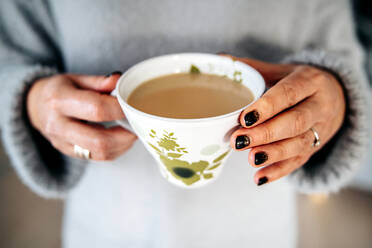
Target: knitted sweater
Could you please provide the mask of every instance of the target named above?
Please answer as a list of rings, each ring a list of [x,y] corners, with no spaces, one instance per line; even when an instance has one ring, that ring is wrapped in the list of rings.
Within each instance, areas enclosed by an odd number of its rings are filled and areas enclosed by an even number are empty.
[[[292,189],[304,192],[335,192],[347,183],[358,169],[368,141],[368,97],[370,89],[362,69],[363,57],[355,38],[348,1],[315,0],[311,1],[286,0],[280,1],[259,0],[251,1],[237,0],[233,1],[209,0],[191,2],[164,0],[155,1],[41,0],[2,0],[0,4],[0,81],[2,85],[1,98],[3,109],[0,113],[4,144],[16,171],[23,182],[39,195],[50,198],[66,198],[64,243],[66,247],[107,247],[133,246],[138,247],[211,247],[242,246],[250,242],[257,247],[270,247],[271,242],[278,247],[290,247],[295,241],[294,203]],[[176,188],[163,180],[153,161],[139,142],[128,152],[113,162],[89,162],[66,157],[56,150],[42,135],[32,128],[27,117],[25,100],[29,86],[39,78],[65,72],[88,74],[106,74],[114,70],[125,70],[141,60],[162,54],[182,52],[204,52],[215,53],[220,51],[267,61],[301,63],[317,66],[334,73],[344,87],[347,100],[347,113],[342,127],[332,140],[305,165],[286,178],[258,189],[252,182],[253,168],[249,167],[245,152],[233,154],[217,182],[198,190],[189,191]],[[277,234],[287,224],[285,236]],[[275,203],[275,210],[270,208]]]

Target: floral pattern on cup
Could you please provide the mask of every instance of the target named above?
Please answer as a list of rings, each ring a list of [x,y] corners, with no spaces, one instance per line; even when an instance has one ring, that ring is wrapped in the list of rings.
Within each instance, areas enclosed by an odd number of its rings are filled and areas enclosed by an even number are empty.
[[[188,153],[187,148],[181,146],[177,143],[177,139],[173,132],[168,132],[164,130],[163,135],[159,137],[155,130],[151,129],[149,136],[157,143],[148,143],[156,152],[158,154],[160,159],[166,168],[175,179],[182,181],[186,185],[191,185],[203,178],[207,180],[213,178],[213,171],[221,165],[221,161],[227,156],[230,151],[230,149],[216,157],[212,162],[202,160],[194,162],[190,162],[180,159],[184,154]]]

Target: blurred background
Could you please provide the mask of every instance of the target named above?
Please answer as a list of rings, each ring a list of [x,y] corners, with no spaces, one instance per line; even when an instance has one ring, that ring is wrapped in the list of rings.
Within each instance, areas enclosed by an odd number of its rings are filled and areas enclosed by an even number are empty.
[[[368,154],[364,165],[353,182],[339,193],[331,195],[298,195],[299,237],[298,248],[330,248],[335,247],[372,248],[372,154]],[[60,248],[61,223],[63,202],[54,200],[45,200],[35,195],[21,183],[11,168],[7,156],[0,146],[0,247],[13,248],[25,247],[32,248]],[[355,0],[353,2],[357,33],[366,53],[366,69],[369,74],[369,79],[372,80],[372,0]]]

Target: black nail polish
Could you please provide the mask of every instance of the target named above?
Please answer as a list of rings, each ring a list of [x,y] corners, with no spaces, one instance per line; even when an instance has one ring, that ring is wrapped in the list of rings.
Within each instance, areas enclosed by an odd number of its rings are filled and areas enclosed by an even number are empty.
[[[268,182],[268,178],[267,177],[263,177],[259,179],[257,186],[263,185],[264,184]]]
[[[243,135],[236,137],[236,143],[235,145],[236,149],[241,149],[248,146],[250,144],[250,140],[248,136],[244,135]]]
[[[122,72],[120,71],[114,71],[106,75],[105,76],[105,77],[109,77],[115,75],[122,75]]]
[[[250,126],[257,122],[259,118],[259,113],[255,110],[252,111],[248,113],[244,116],[245,124],[246,126]]]
[[[255,165],[259,165],[267,161],[268,160],[268,156],[266,152],[259,152],[255,153]]]

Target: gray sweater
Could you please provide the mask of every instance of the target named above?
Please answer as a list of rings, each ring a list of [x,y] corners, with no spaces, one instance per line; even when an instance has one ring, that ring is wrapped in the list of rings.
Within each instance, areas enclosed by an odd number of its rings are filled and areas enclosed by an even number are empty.
[[[24,183],[41,196],[65,199],[64,230],[62,238],[64,247],[284,247],[294,247],[296,230],[294,189],[303,192],[335,192],[345,185],[358,169],[367,148],[367,111],[370,106],[367,101],[370,90],[362,69],[363,57],[355,38],[348,0],[314,0],[310,1],[288,0],[236,0],[232,1],[214,0],[188,1],[166,0],[153,1],[43,0],[0,0],[0,73],[2,110],[1,123],[4,144],[16,171]],[[285,178],[258,188],[252,181],[254,169],[248,165],[246,152],[233,152],[218,179],[212,184],[196,190],[185,190],[172,186],[161,177],[154,161],[139,142],[115,161],[107,162],[81,161],[64,156],[30,126],[25,107],[25,99],[29,88],[36,79],[57,73],[70,72],[86,74],[105,74],[115,70],[123,70],[144,59],[161,54],[181,52],[204,52],[215,53],[221,51],[268,61],[312,64],[334,73],[343,85],[347,99],[347,110],[345,122],[335,137],[304,166]]]
[[[369,89],[362,67],[362,54],[355,38],[348,5],[346,1],[238,1],[228,4],[218,1],[201,1],[197,3],[162,1],[148,3],[144,1],[107,1],[2,0],[0,4],[0,80],[2,84],[1,99],[2,104],[1,123],[4,144],[16,171],[25,184],[44,197],[64,197],[77,184],[85,169],[85,163],[64,156],[56,150],[36,131],[29,124],[25,108],[25,98],[29,87],[36,79],[57,73],[70,72],[90,74],[105,74],[116,69],[125,70],[133,64],[149,57],[173,52],[211,52],[224,51],[239,56],[247,56],[269,61],[281,61],[311,64],[332,71],[344,86],[348,103],[348,109],[343,127],[331,141],[305,165],[289,176],[297,189],[304,192],[337,190],[349,180],[357,169],[366,150],[367,132],[367,96]]]

